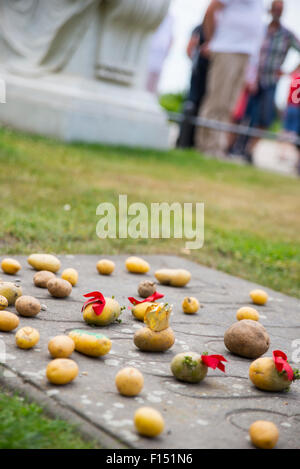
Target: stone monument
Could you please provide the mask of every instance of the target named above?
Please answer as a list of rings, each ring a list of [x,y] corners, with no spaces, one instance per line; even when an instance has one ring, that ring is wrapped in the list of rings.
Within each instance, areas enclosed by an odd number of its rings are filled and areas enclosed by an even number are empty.
[[[0,122],[21,130],[71,141],[99,142],[161,148],[166,148],[168,144],[168,130],[166,118],[154,96],[145,91],[145,78],[149,38],[167,12],[171,0],[0,0],[0,78],[6,82],[6,104],[0,104]]]

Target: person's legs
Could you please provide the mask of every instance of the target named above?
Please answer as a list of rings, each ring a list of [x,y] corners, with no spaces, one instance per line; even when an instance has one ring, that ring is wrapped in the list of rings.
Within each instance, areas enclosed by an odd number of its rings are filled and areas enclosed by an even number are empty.
[[[208,74],[207,90],[200,116],[207,119],[212,119],[225,122],[229,121],[231,112],[236,102],[244,82],[245,72],[248,60],[248,56],[243,54],[233,54],[213,53],[210,68]],[[197,146],[200,150],[213,155],[223,151],[226,146],[226,137],[224,137],[224,133],[210,129],[202,128],[198,128],[196,134],[196,142]]]

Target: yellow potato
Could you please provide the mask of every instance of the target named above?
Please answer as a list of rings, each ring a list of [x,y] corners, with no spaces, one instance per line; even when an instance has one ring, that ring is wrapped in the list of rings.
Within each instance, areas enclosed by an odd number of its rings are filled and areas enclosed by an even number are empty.
[[[47,288],[49,292],[53,297],[60,298],[64,298],[70,295],[72,291],[72,287],[71,283],[66,280],[57,278],[56,277],[52,279],[50,279],[47,283]]]
[[[74,340],[70,337],[65,335],[61,335],[55,337],[50,340],[48,344],[48,348],[49,352],[53,358],[68,358],[73,352],[75,348],[75,344]]]
[[[141,407],[135,412],[134,419],[134,423],[137,430],[141,435],[149,437],[155,437],[159,435],[163,431],[165,426],[163,417],[156,409],[149,407]]]
[[[190,272],[184,269],[161,269],[157,271],[156,270],[155,275],[156,279],[162,284],[177,287],[184,287],[190,281],[191,277],[191,276]]]
[[[48,281],[54,278],[55,278],[55,274],[53,272],[47,271],[37,271],[33,278],[34,285],[40,288],[47,288],[47,285]]]
[[[263,357],[256,360],[250,365],[249,372],[249,377],[253,384],[258,388],[265,391],[278,392],[285,391],[289,390],[291,383],[288,379],[286,373],[279,373],[275,366],[273,358],[269,357]]]
[[[110,351],[111,347],[111,343],[110,339],[103,335],[96,332],[92,332],[83,330],[74,330],[69,333],[69,337],[74,341],[75,345],[75,350],[83,354],[90,356],[97,357],[105,355]]]
[[[113,261],[105,259],[100,259],[102,260],[99,260],[96,266],[99,273],[99,274],[104,275],[111,275],[115,268],[115,264]]]
[[[268,299],[268,295],[265,291],[258,289],[256,290],[252,290],[249,294],[254,304],[260,305],[264,305],[267,303]]]
[[[30,317],[36,316],[40,311],[41,309],[41,305],[39,301],[35,298],[31,296],[26,296],[24,295],[22,296],[16,300],[15,307],[17,311],[21,316]]]
[[[93,309],[92,304],[86,306],[83,312],[83,318],[88,324],[92,324],[98,326],[105,326],[112,323],[117,320],[121,312],[121,308],[119,304],[115,299],[111,298],[105,298],[106,303],[102,312],[99,316],[95,314]]]
[[[175,341],[175,338],[173,330],[170,327],[159,332],[155,332],[148,327],[144,327],[136,331],[134,338],[134,343],[140,350],[152,352],[163,352],[171,348]]]
[[[77,376],[79,371],[78,366],[73,360],[64,358],[58,358],[51,361],[48,365],[46,371],[46,375],[48,380],[52,383],[58,385],[63,385],[68,383],[74,380]]]
[[[6,332],[11,331],[17,328],[19,324],[19,319],[17,315],[13,313],[6,311],[1,310],[3,311],[0,311],[0,331],[2,331]]]
[[[192,297],[185,297],[182,303],[182,308],[184,313],[187,314],[194,314],[198,311],[200,306],[199,302],[196,298]]]
[[[155,304],[156,303],[149,302],[146,302],[138,304],[134,306],[133,306],[131,310],[134,317],[140,321],[144,322],[144,319],[146,311],[151,305]]]
[[[2,296],[0,296],[0,310],[4,310],[8,305],[8,301],[6,297]]]
[[[253,308],[247,306],[240,308],[237,312],[236,317],[238,321],[246,319],[250,320],[259,321],[260,316],[259,315],[258,311]]]
[[[17,346],[22,349],[29,349],[33,347],[39,342],[40,336],[39,332],[35,329],[30,327],[23,327],[17,331],[15,338]]]
[[[77,284],[78,280],[78,273],[75,269],[71,268],[66,268],[62,273],[61,278],[68,281],[73,286],[75,286]]]
[[[2,260],[1,265],[2,270],[7,274],[15,275],[21,268],[21,264],[18,261],[11,258],[6,258]]]
[[[150,265],[144,259],[137,257],[133,256],[126,259],[125,265],[128,271],[132,273],[143,274],[147,273],[150,269]]]
[[[250,439],[254,446],[261,449],[271,449],[275,447],[278,441],[279,437],[279,432],[277,426],[273,422],[267,421],[256,421],[250,426],[249,431]]]
[[[11,282],[0,282],[0,295],[5,297],[8,301],[8,305],[14,305],[17,298],[19,298],[22,294],[22,287],[18,286]]]
[[[131,367],[126,367],[118,372],[115,378],[115,383],[119,393],[125,396],[135,396],[140,393],[142,389],[144,384],[144,380],[143,376],[141,372],[135,368]]]
[[[49,271],[55,273],[60,269],[61,264],[58,258],[52,255],[48,254],[33,254],[29,256],[27,260],[30,265],[36,270],[41,271]]]

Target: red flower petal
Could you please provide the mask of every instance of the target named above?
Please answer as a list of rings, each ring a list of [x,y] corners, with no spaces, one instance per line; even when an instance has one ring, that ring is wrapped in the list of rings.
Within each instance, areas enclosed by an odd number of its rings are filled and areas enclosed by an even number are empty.
[[[201,358],[202,361],[206,366],[211,368],[214,369],[218,368],[219,369],[223,372],[225,372],[225,365],[221,362],[227,362],[227,360],[221,355],[202,355]]]
[[[294,373],[292,368],[287,361],[287,357],[285,353],[279,350],[275,350],[277,351],[273,351],[273,357],[276,369],[280,373],[284,371],[286,372],[288,380],[292,381],[294,377]]]
[[[91,298],[83,304],[82,311],[83,311],[87,305],[92,304],[93,304],[93,309],[95,313],[97,316],[101,315],[106,303],[105,299],[102,293],[98,291],[93,291],[82,296],[89,298]]]
[[[164,297],[164,295],[157,292],[154,293],[154,294],[141,301],[138,300],[133,297],[128,297],[128,299],[134,306],[140,304],[144,303],[145,302],[153,302]]]

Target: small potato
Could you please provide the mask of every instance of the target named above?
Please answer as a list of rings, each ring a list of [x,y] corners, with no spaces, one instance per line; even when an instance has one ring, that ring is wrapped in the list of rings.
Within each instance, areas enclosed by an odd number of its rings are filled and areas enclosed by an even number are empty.
[[[134,338],[134,343],[140,350],[152,352],[163,352],[171,348],[175,341],[175,338],[173,330],[170,327],[159,332],[152,331],[149,327],[145,327],[136,331]]]
[[[40,288],[47,288],[47,285],[48,281],[54,278],[55,278],[55,274],[53,272],[47,271],[37,271],[33,278],[34,285]]]
[[[92,332],[83,330],[74,330],[69,333],[69,337],[74,341],[75,345],[75,350],[83,354],[94,357],[97,357],[105,355],[110,351],[111,347],[111,343],[110,339],[103,335],[96,332]]]
[[[151,437],[155,437],[159,435],[164,429],[165,425],[164,420],[161,414],[156,409],[149,407],[141,407],[135,412],[134,419],[134,423],[138,433],[144,436]]]
[[[184,287],[189,282],[191,278],[191,273],[184,269],[162,269],[155,272],[155,276],[156,278],[161,284],[168,285],[176,287]]]
[[[242,320],[233,324],[225,333],[224,338],[224,342],[227,349],[234,354],[248,358],[257,358],[264,354],[269,349],[270,341],[269,335],[263,326],[259,322],[251,320]]]
[[[247,306],[240,308],[237,312],[236,317],[238,321],[245,319],[253,320],[258,322],[260,317],[258,311],[253,308]]]
[[[22,287],[18,286],[11,282],[0,282],[0,295],[5,297],[8,301],[8,305],[14,305],[17,298],[19,298],[22,294]]]
[[[63,385],[68,383],[74,380],[77,376],[79,371],[78,366],[73,360],[69,359],[62,358],[58,358],[51,361],[48,365],[46,371],[46,375],[48,380],[52,383],[58,385]]]
[[[8,305],[8,301],[6,297],[2,296],[0,296],[0,310],[4,310]]]
[[[202,362],[201,357],[199,354],[192,352],[184,352],[176,355],[173,359],[171,363],[171,370],[176,379],[186,382],[193,383],[197,383],[201,381],[206,377],[208,369],[206,365]]]
[[[144,319],[146,311],[151,305],[155,304],[156,303],[148,302],[144,302],[133,306],[131,310],[134,317],[140,321],[144,322]]]
[[[4,273],[13,275],[17,273],[21,268],[21,264],[16,260],[11,258],[6,258],[2,260],[1,265],[1,269],[2,269]]]
[[[26,295],[22,296],[16,300],[15,307],[18,313],[22,316],[29,317],[33,317],[37,315],[40,311],[41,309],[41,305],[39,301],[35,298],[31,296],[24,296]]]
[[[111,275],[113,272],[115,268],[115,264],[113,261],[105,259],[100,259],[102,260],[99,260],[96,266],[99,273],[99,274],[104,275]]]
[[[17,328],[19,324],[19,319],[17,315],[13,313],[6,311],[1,310],[3,311],[0,311],[0,331],[6,332],[11,331]]]
[[[62,273],[61,278],[68,281],[73,286],[75,286],[77,284],[78,280],[78,273],[75,269],[71,268],[66,268]]]
[[[273,358],[269,357],[263,357],[256,360],[250,365],[249,372],[249,377],[252,382],[257,388],[265,391],[276,392],[287,391],[290,387],[291,383],[288,379],[286,373],[279,373],[275,366]]]
[[[32,348],[39,342],[40,336],[39,332],[35,329],[31,327],[23,327],[17,331],[15,338],[17,346],[22,349],[28,349]]]
[[[185,297],[182,303],[182,308],[184,313],[187,314],[194,314],[198,311],[200,306],[199,302],[196,298],[192,297]]]
[[[47,288],[49,292],[53,297],[60,298],[64,298],[70,295],[72,291],[72,285],[67,280],[61,279],[55,277],[55,278],[49,280],[47,284]]]
[[[61,264],[58,258],[52,255],[48,254],[33,254],[29,256],[27,260],[30,265],[36,270],[41,271],[49,271],[55,273],[60,269]]]
[[[132,257],[127,258],[125,265],[128,271],[132,273],[140,274],[144,274],[148,272],[150,269],[150,265],[144,259],[137,257],[132,256]]]
[[[118,372],[115,378],[115,383],[119,393],[125,396],[135,396],[139,394],[142,389],[144,384],[144,380],[143,376],[141,372],[135,368],[131,367],[126,367],[128,368],[124,368]]]
[[[260,305],[264,305],[267,303],[268,299],[268,295],[265,291],[258,289],[256,290],[252,290],[249,295],[252,300],[254,304]]]
[[[278,441],[279,437],[279,432],[277,426],[273,422],[267,421],[256,421],[250,426],[249,430],[249,434],[252,444],[258,448],[263,449],[271,449],[275,447]]]
[[[54,358],[68,358],[73,352],[75,348],[75,344],[74,340],[70,337],[65,335],[61,335],[55,337],[50,340],[48,344],[48,348],[50,355]]]
[[[156,284],[155,282],[147,281],[141,281],[138,287],[138,292],[139,296],[143,298],[147,298],[152,295],[156,292]]]
[[[86,322],[93,325],[100,326],[105,326],[112,323],[117,320],[121,312],[121,308],[119,304],[115,299],[111,298],[105,298],[106,303],[102,312],[99,316],[94,313],[93,307],[93,303],[86,306],[83,312],[83,317]]]

